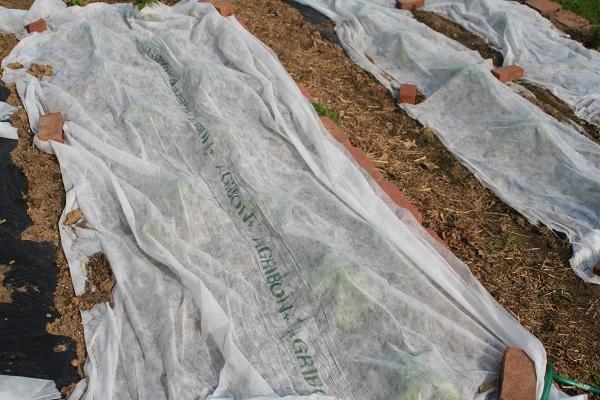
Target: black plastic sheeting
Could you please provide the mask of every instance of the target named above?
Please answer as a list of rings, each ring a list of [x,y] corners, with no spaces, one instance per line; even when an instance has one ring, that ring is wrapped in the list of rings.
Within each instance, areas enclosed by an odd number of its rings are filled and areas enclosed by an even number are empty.
[[[9,95],[10,95],[10,91],[4,84],[0,82],[0,101],[5,102]]]
[[[296,2],[292,0],[283,0],[283,2],[293,7],[299,11],[310,25],[312,29],[318,31],[322,38],[335,44],[341,45],[341,44],[334,30],[334,23],[325,16],[314,9],[310,7]]]
[[[54,380],[58,388],[80,380],[75,369],[69,362],[76,358],[74,342],[69,337],[51,335],[45,331],[46,323],[54,320],[57,315],[53,305],[53,295],[57,281],[57,267],[54,262],[55,247],[49,243],[38,243],[19,239],[22,231],[31,225],[23,198],[26,188],[25,179],[20,169],[12,162],[10,153],[16,146],[16,140],[0,139],[0,220],[6,220],[0,227],[0,263],[11,268],[4,276],[4,286],[12,289],[12,303],[0,303],[0,374],[15,375]]]

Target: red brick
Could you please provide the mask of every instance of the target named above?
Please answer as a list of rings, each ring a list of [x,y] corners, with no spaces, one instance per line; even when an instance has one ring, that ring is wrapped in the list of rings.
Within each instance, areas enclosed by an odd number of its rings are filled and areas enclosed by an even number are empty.
[[[400,104],[405,103],[414,105],[417,104],[417,95],[418,91],[416,85],[412,84],[401,84],[399,91],[399,96],[398,101]]]
[[[438,235],[436,231],[431,228],[426,228],[426,231],[435,239],[440,243],[445,246],[447,247],[447,245],[445,241]]]
[[[203,2],[211,4],[217,9],[222,16],[227,17],[234,14],[235,10],[235,6],[232,4],[226,1],[222,0],[203,0]]]
[[[304,97],[308,99],[311,103],[315,101],[315,99],[307,88],[300,84],[297,85],[304,96]]]
[[[374,165],[367,157],[362,150],[361,150],[351,145],[347,148],[350,153],[359,166],[368,173],[374,180],[380,184],[385,181],[379,171]]]
[[[399,206],[406,209],[410,211],[418,222],[421,225],[423,221],[422,216],[416,207],[406,198],[401,190],[393,183],[389,181],[380,182],[380,186],[386,193],[390,198],[395,203]]]
[[[534,364],[522,349],[511,347],[506,347],[502,363],[502,367],[500,381],[500,392],[498,400],[536,400],[536,384],[537,382]]]
[[[561,10],[551,15],[551,20],[556,24],[565,28],[570,29],[581,29],[590,27],[590,22],[586,19],[568,10]]]
[[[593,269],[593,273],[598,276],[600,276],[600,263],[599,263],[595,265]]]
[[[524,74],[524,70],[520,67],[516,65],[508,65],[510,66],[498,67],[493,69],[492,74],[502,82],[508,82],[522,78]]]
[[[526,4],[535,9],[543,15],[547,16],[556,12],[561,9],[561,5],[553,1],[549,0],[526,0]]]
[[[63,121],[62,114],[59,112],[55,113],[49,113],[41,116],[39,120],[38,130],[37,135],[38,139],[42,141],[46,141],[53,140],[61,143],[64,141],[63,132]]]
[[[37,32],[42,32],[46,30],[47,29],[47,25],[44,19],[40,19],[34,22],[33,22],[26,26],[28,33]]]
[[[418,210],[393,183],[385,180],[379,171],[361,150],[353,146],[350,142],[346,133],[341,129],[329,118],[325,116],[320,116],[322,123],[329,131],[332,136],[347,149],[354,159],[356,163],[372,177],[395,203],[400,207],[408,209],[415,217],[420,224],[422,224],[422,217]]]
[[[396,0],[396,6],[398,9],[407,10],[411,10],[415,8],[420,8],[424,7],[425,1],[426,0]]]
[[[319,116],[322,122],[325,127],[336,140],[342,144],[347,148],[352,147],[346,133],[341,129],[337,125],[333,120],[326,116]]]

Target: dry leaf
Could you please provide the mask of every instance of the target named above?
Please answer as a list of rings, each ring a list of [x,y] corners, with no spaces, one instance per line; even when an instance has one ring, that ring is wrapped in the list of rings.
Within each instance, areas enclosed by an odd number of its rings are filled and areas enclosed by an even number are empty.
[[[64,223],[64,225],[72,225],[76,223],[81,219],[82,215],[81,209],[77,209],[72,211],[67,214]]]
[[[14,62],[8,64],[7,67],[11,69],[19,69],[23,67],[22,63]]]

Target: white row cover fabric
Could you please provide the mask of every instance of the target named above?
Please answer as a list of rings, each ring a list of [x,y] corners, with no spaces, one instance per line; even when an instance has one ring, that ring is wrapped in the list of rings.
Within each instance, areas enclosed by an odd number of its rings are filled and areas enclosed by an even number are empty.
[[[426,10],[434,12],[454,21],[483,38],[504,55],[504,65],[517,64],[525,69],[524,79],[545,87],[572,107],[578,116],[591,122],[600,123],[600,52],[586,48],[560,31],[546,18],[531,8],[512,0],[426,0]]]
[[[485,61],[475,52],[417,22],[408,12],[395,9],[394,1],[356,0],[298,0],[304,4],[309,5],[335,21],[338,37],[351,58],[364,69],[370,72],[395,95],[400,83],[415,83],[428,99],[417,106],[403,105],[409,114],[434,130],[446,147],[485,185],[494,191],[500,198],[534,223],[540,222],[553,229],[566,233],[573,245],[573,256],[570,261],[576,274],[588,282],[600,283],[600,278],[592,273],[593,266],[600,260],[600,146],[582,135],[575,127],[558,121],[524,99],[508,86],[498,81],[490,72],[491,61]]]
[[[0,375],[0,400],[53,400],[62,398],[53,381],[26,377]]]
[[[14,107],[4,102],[0,102],[0,138],[14,139],[18,139],[17,129],[10,124],[10,122],[6,122],[12,115],[17,109]]]
[[[86,376],[71,395],[71,400],[152,399],[361,399],[431,400],[485,399],[489,393],[477,393],[480,384],[497,382],[504,346],[522,347],[534,361],[540,394],[546,361],[544,347],[493,300],[462,263],[421,228],[408,211],[396,207],[332,138],[272,52],[242,28],[234,18],[224,19],[212,6],[191,0],[170,8],[161,4],[138,11],[130,5],[95,4],[64,9],[48,17],[49,31],[24,38],[2,63],[53,64],[56,75],[39,82],[23,70],[5,70],[3,79],[16,84],[34,130],[42,112],[63,112],[66,143],[36,142],[58,157],[67,194],[60,235],[77,295],[84,293],[87,258],[98,251],[106,253],[115,277],[114,309],[105,303],[82,313],[88,357],[84,368]],[[88,227],[63,226],[65,214],[80,207]]]

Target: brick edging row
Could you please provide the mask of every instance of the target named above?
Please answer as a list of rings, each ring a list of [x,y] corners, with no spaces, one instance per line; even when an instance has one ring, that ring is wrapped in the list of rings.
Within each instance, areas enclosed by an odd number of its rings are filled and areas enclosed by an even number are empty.
[[[416,206],[408,200],[404,194],[393,182],[385,180],[382,175],[362,150],[352,145],[346,132],[327,116],[320,116],[321,121],[334,139],[344,146],[351,155],[357,164],[370,175],[373,179],[395,204],[410,211],[420,225],[424,224],[422,215]],[[313,103],[315,100],[307,88],[300,84],[298,84],[299,89],[309,102]],[[425,228],[430,235],[439,242],[448,247],[444,240],[431,228]]]
[[[588,29],[593,25],[587,19],[569,10],[565,9],[558,3],[552,0],[519,0],[521,2],[537,11],[543,16],[550,20],[556,27],[562,30],[567,29]]]

